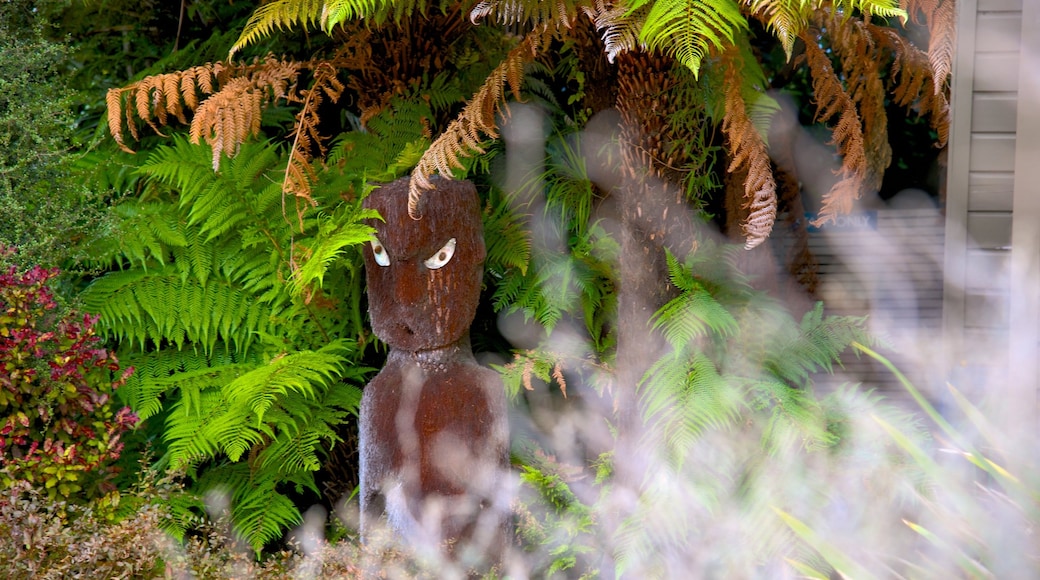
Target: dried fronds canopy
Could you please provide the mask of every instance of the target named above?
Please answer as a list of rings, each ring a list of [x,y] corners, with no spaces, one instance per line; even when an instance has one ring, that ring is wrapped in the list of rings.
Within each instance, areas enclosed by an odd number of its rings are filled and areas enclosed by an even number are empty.
[[[754,18],[775,35],[790,58],[798,38],[805,44],[804,58],[812,74],[818,120],[833,125],[833,141],[843,158],[839,182],[826,194],[820,218],[824,221],[849,210],[864,190],[878,187],[891,157],[886,135],[885,100],[889,95],[894,103],[929,115],[943,145],[947,139],[949,106],[947,94],[954,40],[954,0],[713,0],[709,3],[696,0],[483,0],[473,5],[468,15],[473,22],[486,19],[530,30],[523,41],[495,68],[461,113],[432,144],[414,171],[409,213],[417,214],[419,198],[435,172],[449,178],[465,157],[482,152],[481,140],[497,137],[497,115],[505,111],[506,84],[519,99],[524,64],[534,59],[545,39],[573,25],[579,16],[588,17],[602,34],[608,59],[639,48],[673,57],[696,74],[708,60],[724,54],[747,34],[747,19]],[[215,169],[222,155],[234,155],[243,141],[258,133],[262,109],[279,100],[303,104],[290,137],[293,144],[282,191],[308,202],[314,175],[310,155],[323,152],[316,107],[325,99],[337,100],[345,88],[336,75],[340,67],[352,68],[340,54],[338,61],[298,62],[269,57],[246,64],[216,63],[150,77],[107,94],[109,128],[118,145],[128,150],[126,134],[138,140],[142,124],[158,132],[174,120],[191,124],[191,140],[212,146]],[[278,29],[317,26],[328,32],[350,20],[383,23],[426,11],[427,0],[273,0],[256,9],[230,54]],[[744,225],[749,247],[761,242],[775,214],[775,188],[763,170],[765,143],[756,132],[755,94],[726,85],[724,126],[734,163],[749,170],[745,191],[751,215]],[[891,28],[871,23],[874,16],[926,22],[931,34],[927,54]],[[313,73],[310,88],[298,88],[302,71]],[[367,116],[378,110],[381,97],[368,103]],[[883,80],[881,70],[890,61],[890,77]]]
[[[215,63],[194,67],[185,71],[151,76],[127,87],[110,90],[107,95],[108,125],[113,137],[123,150],[132,151],[125,143],[124,126],[135,140],[141,138],[138,123],[142,121],[158,133],[173,120],[186,124],[191,114],[189,135],[193,143],[205,142],[211,146],[213,170],[218,170],[221,156],[233,157],[245,141],[259,134],[261,117],[265,108],[278,101],[303,103],[289,138],[292,145],[282,191],[313,205],[310,193],[315,176],[311,163],[314,149],[323,153],[323,139],[316,133],[319,122],[317,111],[326,97],[336,103],[345,88],[337,77],[339,63],[327,61],[300,62],[270,57],[241,65]],[[301,73],[308,70],[312,71],[311,87],[298,89]]]
[[[160,127],[169,124],[171,116],[182,123],[187,121],[186,112],[193,113],[190,130],[191,140],[196,143],[204,140],[213,147],[214,169],[218,167],[220,154],[233,155],[247,138],[259,133],[261,113],[264,107],[276,100],[297,100],[296,85],[303,63],[269,57],[246,65],[215,63],[194,67],[185,71],[147,77],[127,87],[109,90],[107,97],[109,130],[120,147],[128,151],[123,132],[124,124],[134,139],[140,138],[138,119],[161,135]]]

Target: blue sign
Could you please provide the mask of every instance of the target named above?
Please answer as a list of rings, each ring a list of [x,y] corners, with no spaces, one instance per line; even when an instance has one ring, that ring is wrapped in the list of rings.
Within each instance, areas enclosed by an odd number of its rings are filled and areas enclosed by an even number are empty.
[[[809,221],[808,230],[811,233],[818,233],[823,231],[830,232],[859,231],[876,231],[878,227],[878,212],[875,210],[839,215],[817,227],[812,223],[819,218],[818,214],[806,213],[805,217]]]

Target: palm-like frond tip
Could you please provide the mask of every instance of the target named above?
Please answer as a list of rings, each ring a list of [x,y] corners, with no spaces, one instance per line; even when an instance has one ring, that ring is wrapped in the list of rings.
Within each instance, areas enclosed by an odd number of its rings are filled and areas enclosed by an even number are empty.
[[[765,25],[780,41],[789,60],[792,55],[794,44],[800,32],[805,29],[812,11],[812,4],[803,0],[742,0],[742,4],[747,7],[751,14]]]
[[[640,44],[639,36],[645,22],[648,10],[645,6],[635,10],[630,10],[625,4],[608,0],[596,0],[595,7],[586,12],[592,20],[597,29],[602,32],[602,37],[608,61],[613,63],[618,54],[636,49]]]
[[[574,0],[539,0],[535,2],[520,0],[483,0],[472,8],[469,15],[471,22],[476,25],[482,20],[490,16],[499,24],[508,25],[519,23],[527,23],[533,26],[555,25],[564,28],[570,28],[577,12]]]
[[[268,36],[276,29],[288,29],[297,25],[310,26],[323,20],[323,15],[327,8],[327,2],[319,0],[275,0],[258,7],[248,20],[239,38],[231,48],[228,56],[229,60],[237,52],[246,46]]]
[[[732,159],[728,170],[732,172],[742,167],[747,169],[748,173],[744,186],[745,192],[745,205],[749,210],[749,214],[742,226],[746,238],[745,248],[749,250],[761,244],[771,233],[776,217],[777,205],[776,186],[766,145],[762,137],[756,129],[752,119],[748,114],[744,98],[741,59],[737,49],[730,49],[725,56],[725,115],[723,121],[723,130],[726,134]]]
[[[727,44],[731,44],[737,31],[747,27],[746,20],[733,0],[715,0],[708,2],[685,0],[658,0],[653,5],[640,32],[640,40],[651,50],[659,50],[673,57],[697,75],[702,61],[712,47],[722,51]],[[635,2],[632,9],[647,3]]]
[[[443,177],[450,179],[454,168],[464,168],[458,158],[484,152],[480,144],[483,134],[492,138],[498,138],[496,115],[505,108],[505,97],[507,84],[516,99],[520,99],[524,64],[534,59],[542,42],[542,34],[534,32],[527,35],[519,45],[510,51],[502,62],[492,71],[474,96],[460,114],[432,144],[423,155],[413,172],[409,190],[408,213],[416,220],[419,216],[418,205],[424,191],[434,188],[429,177],[438,173]]]

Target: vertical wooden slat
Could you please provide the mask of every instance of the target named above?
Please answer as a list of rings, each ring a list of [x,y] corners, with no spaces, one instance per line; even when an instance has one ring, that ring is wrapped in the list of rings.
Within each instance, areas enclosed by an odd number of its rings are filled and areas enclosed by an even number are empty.
[[[965,299],[963,290],[966,284],[967,232],[969,173],[971,146],[971,116],[975,75],[975,50],[977,7],[977,0],[958,0],[956,8],[957,41],[951,83],[951,123],[949,144],[944,261],[945,281],[943,291],[943,327],[946,368],[954,369],[961,359],[964,330]]]
[[[1016,403],[1010,411],[1023,416],[1014,418],[1025,420],[1034,434],[1037,426],[1038,363],[1037,358],[1040,345],[1040,107],[1040,2],[1028,1],[1023,3],[1019,88],[1019,103],[1017,125],[1018,140],[1015,157],[1015,181],[1013,199],[1013,218],[1011,264],[1010,353],[1010,395]]]

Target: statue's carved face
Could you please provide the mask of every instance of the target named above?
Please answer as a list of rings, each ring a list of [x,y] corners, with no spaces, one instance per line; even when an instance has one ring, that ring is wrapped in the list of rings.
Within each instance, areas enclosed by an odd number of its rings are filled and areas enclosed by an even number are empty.
[[[368,223],[376,229],[375,239],[364,248],[370,319],[376,336],[393,347],[413,352],[447,346],[463,337],[472,323],[479,299],[485,254],[479,203],[473,184],[467,181],[434,180],[436,189],[426,192],[420,204],[422,219],[414,220],[407,213],[409,178],[403,178],[374,190],[364,201],[364,207],[376,209],[386,221],[372,220]]]

